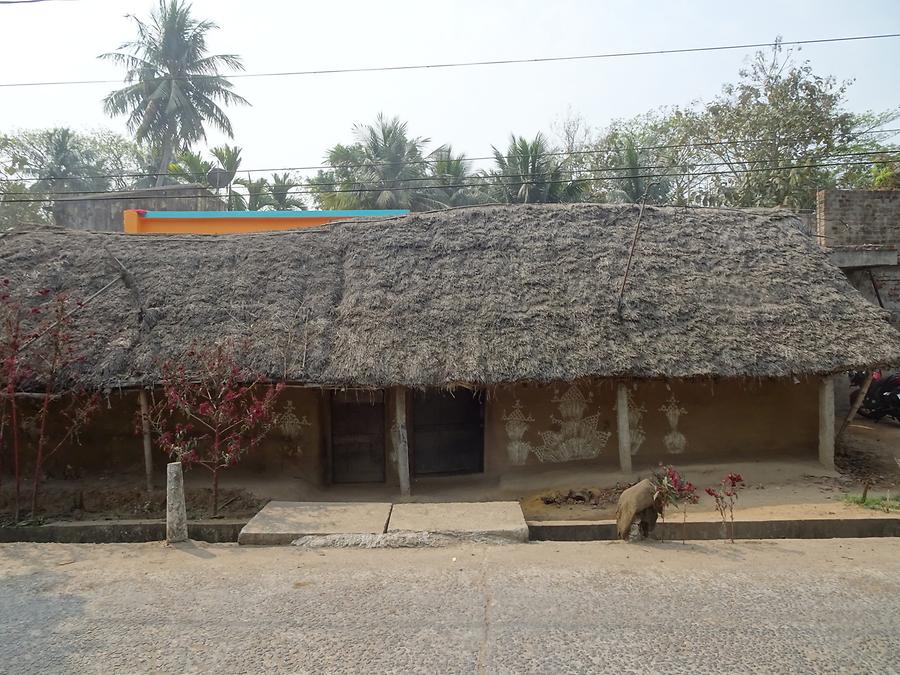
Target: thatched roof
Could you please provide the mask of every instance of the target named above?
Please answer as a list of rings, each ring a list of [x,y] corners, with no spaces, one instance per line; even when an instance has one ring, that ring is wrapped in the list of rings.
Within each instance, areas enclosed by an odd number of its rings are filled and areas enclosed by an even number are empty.
[[[584,377],[690,378],[747,376],[757,378],[826,373],[900,362],[900,334],[888,325],[885,312],[867,302],[787,212],[646,207],[620,313],[617,298],[639,214],[638,206],[536,205],[474,207],[362,222],[342,222],[315,229],[249,235],[156,236],[47,229],[19,229],[0,238],[0,271],[18,287],[59,289],[84,299],[121,274],[113,257],[130,273],[135,291],[118,282],[81,311],[79,321],[95,335],[79,377],[93,386],[124,386],[156,380],[161,361],[225,338],[250,338],[247,364],[258,371],[308,384],[379,386],[395,384],[418,386],[569,380]]]

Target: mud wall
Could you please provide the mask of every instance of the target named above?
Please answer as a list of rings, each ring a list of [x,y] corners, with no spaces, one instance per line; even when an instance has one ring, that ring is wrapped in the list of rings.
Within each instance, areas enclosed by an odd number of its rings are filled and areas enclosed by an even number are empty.
[[[628,387],[633,463],[635,467],[653,466],[658,463],[699,462],[727,460],[744,461],[777,457],[816,458],[818,434],[817,381],[812,380],[740,381],[728,380],[713,382],[639,382]],[[584,381],[569,385],[519,385],[494,389],[488,399],[486,414],[485,460],[487,473],[498,473],[516,466],[582,462],[614,468],[619,465],[614,383]]]
[[[100,408],[76,439],[62,447],[46,464],[46,471],[50,477],[62,477],[67,474],[84,475],[113,472],[143,471],[143,440],[138,431],[138,397],[136,391],[112,392],[101,399]],[[239,464],[243,469],[261,472],[289,472],[317,484],[321,483],[324,474],[321,431],[322,419],[320,412],[323,395],[316,389],[290,388],[281,393],[277,406],[281,420],[259,446],[251,450]],[[26,465],[30,465],[37,436],[36,404],[21,404],[23,454],[26,458]],[[155,467],[158,471],[169,459],[154,443],[153,457]],[[58,421],[51,419],[48,438],[59,438],[64,433]],[[3,447],[3,469],[6,473],[11,465],[8,447]]]

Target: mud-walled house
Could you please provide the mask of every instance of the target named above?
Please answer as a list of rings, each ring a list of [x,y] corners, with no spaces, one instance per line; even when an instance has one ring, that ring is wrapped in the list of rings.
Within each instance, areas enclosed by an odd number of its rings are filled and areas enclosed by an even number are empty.
[[[89,298],[127,272],[128,283],[115,283],[93,300],[84,318],[94,336],[76,376],[85,384],[108,393],[104,412],[82,439],[84,460],[125,461],[142,457],[132,426],[137,390],[159,384],[160,362],[226,339],[246,340],[246,366],[289,384],[282,396],[282,422],[259,453],[276,471],[286,463],[315,484],[387,483],[406,493],[419,477],[440,474],[538,473],[563,466],[630,471],[664,462],[745,461],[788,456],[834,462],[833,374],[900,363],[900,336],[879,308],[866,301],[788,212],[585,205],[475,206],[301,230],[224,236],[142,235],[50,229],[17,229],[0,238],[0,270],[16,284]]]

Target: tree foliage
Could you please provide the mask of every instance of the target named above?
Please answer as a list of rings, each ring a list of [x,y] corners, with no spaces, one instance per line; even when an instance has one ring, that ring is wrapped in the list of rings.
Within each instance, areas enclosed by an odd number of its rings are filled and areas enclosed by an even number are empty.
[[[572,178],[572,171],[567,160],[559,159],[543,134],[539,132],[532,140],[512,134],[505,153],[494,147],[493,152],[496,168],[484,174],[491,193],[498,201],[509,203],[546,203],[579,201],[585,189],[583,181]]]
[[[248,104],[245,99],[234,92],[232,83],[220,72],[224,69],[243,70],[242,60],[234,54],[209,55],[206,41],[208,33],[218,27],[213,21],[195,19],[191,14],[191,6],[180,0],[161,0],[148,22],[134,17],[138,38],[121,45],[118,51],[104,54],[100,57],[126,68],[125,87],[112,92],[104,99],[104,110],[111,116],[126,116],[128,127],[139,143],[148,143],[157,150],[160,158],[158,184],[162,184],[175,153],[190,148],[194,143],[206,139],[206,126],[211,125],[229,137],[233,137],[232,125],[221,105]]]

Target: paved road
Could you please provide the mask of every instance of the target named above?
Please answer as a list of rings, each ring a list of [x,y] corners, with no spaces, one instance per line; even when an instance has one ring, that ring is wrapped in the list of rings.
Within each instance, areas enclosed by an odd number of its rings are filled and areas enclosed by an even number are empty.
[[[695,544],[550,543],[499,547],[477,546],[428,550],[314,551],[195,545],[174,549],[158,545],[0,545],[0,672],[352,672],[356,673],[587,672],[900,672],[900,543],[896,540],[838,540]]]

